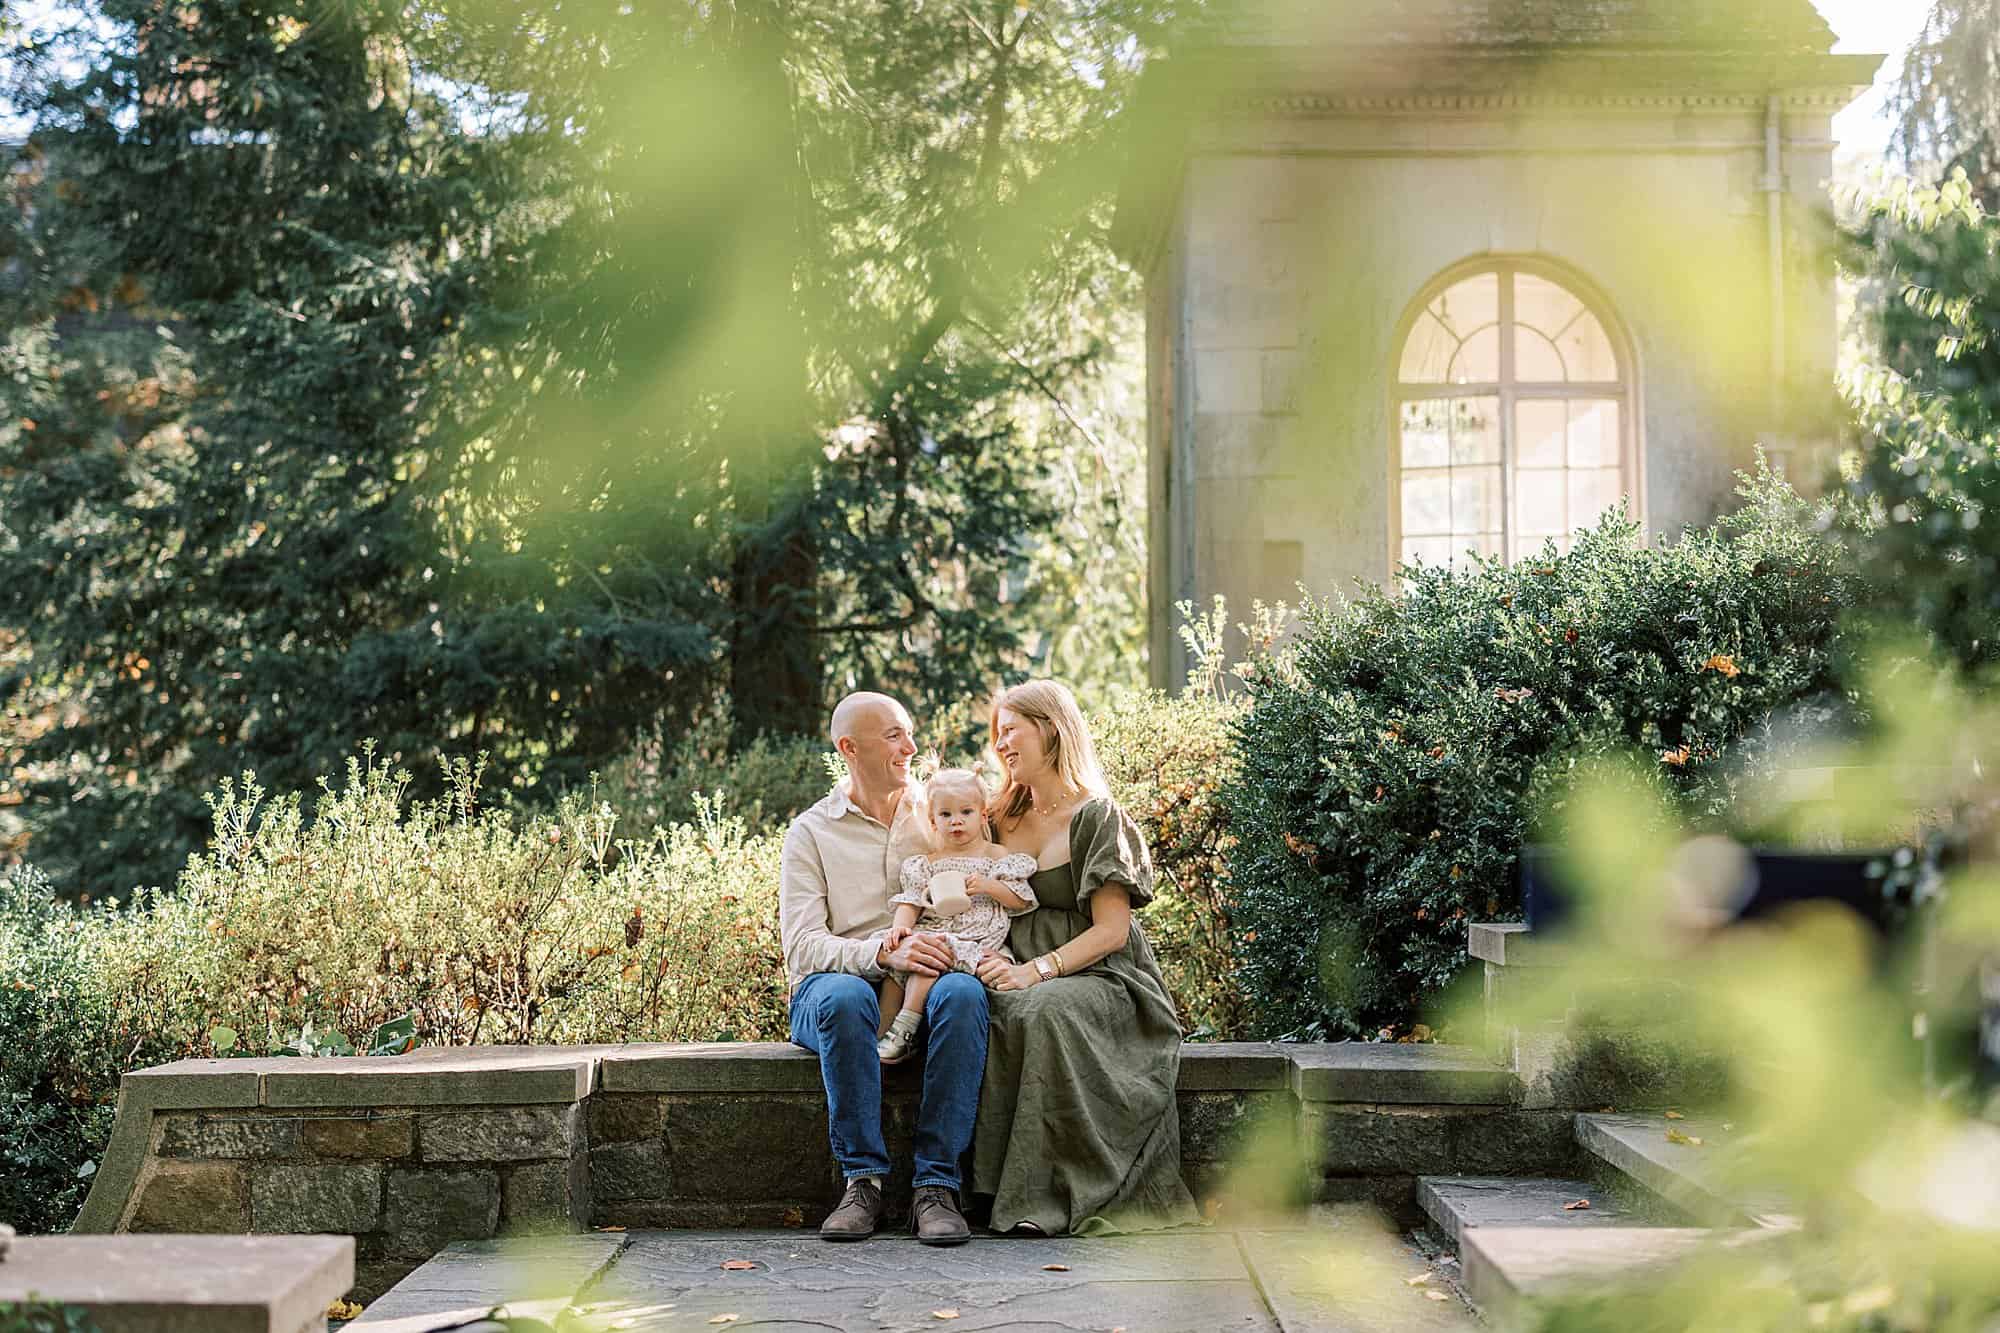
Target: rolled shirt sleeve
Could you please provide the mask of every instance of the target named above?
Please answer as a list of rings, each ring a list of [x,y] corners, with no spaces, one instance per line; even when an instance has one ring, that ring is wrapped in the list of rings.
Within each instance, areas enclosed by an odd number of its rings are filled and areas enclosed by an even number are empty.
[[[787,974],[793,984],[815,972],[845,972],[873,980],[885,975],[876,964],[878,943],[868,938],[852,939],[834,934],[830,928],[827,879],[817,842],[803,819],[790,827],[782,849],[780,895],[781,939]]]

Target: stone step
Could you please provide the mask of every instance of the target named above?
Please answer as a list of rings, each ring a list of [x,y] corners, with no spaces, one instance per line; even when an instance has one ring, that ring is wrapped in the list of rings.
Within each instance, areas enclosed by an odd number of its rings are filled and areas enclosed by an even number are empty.
[[[1662,1115],[1594,1113],[1575,1116],[1577,1142],[1589,1156],[1705,1224],[1722,1227],[1788,1228],[1796,1225],[1794,1211],[1781,1192],[1755,1184],[1755,1172],[1750,1169],[1752,1137],[1717,1117],[1704,1116],[1670,1119]]]
[[[1665,1225],[1633,1214],[1609,1192],[1588,1181],[1553,1178],[1426,1176],[1418,1178],[1417,1195],[1420,1206],[1436,1227],[1456,1246],[1461,1245],[1464,1232],[1480,1226],[1541,1227],[1570,1230],[1639,1225]],[[1568,1207],[1579,1201],[1587,1202],[1588,1208]]]
[[[1501,1318],[1520,1300],[1572,1282],[1600,1280],[1678,1261],[1719,1237],[1711,1228],[1616,1225],[1598,1227],[1488,1226],[1466,1229],[1460,1246],[1463,1281],[1472,1300],[1490,1318]]]
[[[628,1242],[623,1233],[590,1233],[453,1243],[367,1306],[359,1318],[343,1327],[353,1333],[426,1333],[449,1319],[472,1320],[503,1304],[513,1316],[535,1318],[554,1325],[557,1315],[615,1261]]]
[[[1476,1306],[1496,1314],[1528,1292],[1568,1278],[1589,1278],[1681,1254],[1706,1229],[1674,1227],[1634,1213],[1600,1185],[1573,1179],[1451,1176],[1419,1178],[1418,1201],[1433,1224],[1449,1238],[1459,1254],[1462,1282]],[[1637,1233],[1673,1230],[1682,1234],[1669,1240]],[[1566,1206],[1586,1200],[1587,1209]]]
[[[0,1270],[0,1307],[26,1300],[47,1301],[81,1309],[100,1333],[156,1333],[160,1330],[199,1330],[203,1333],[305,1333],[326,1328],[325,1309],[349,1290],[354,1280],[355,1241],[347,1236],[126,1235],[122,1236],[30,1236],[15,1239]]]

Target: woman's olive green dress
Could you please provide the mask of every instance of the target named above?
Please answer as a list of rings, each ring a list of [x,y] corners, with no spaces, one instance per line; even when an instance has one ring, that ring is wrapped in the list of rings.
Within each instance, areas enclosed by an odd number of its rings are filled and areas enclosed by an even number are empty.
[[[1021,990],[988,992],[991,1028],[975,1138],[973,1188],[994,1195],[991,1225],[1002,1232],[1029,1221],[1048,1233],[1098,1234],[1178,1225],[1197,1221],[1195,1205],[1180,1175],[1180,1140],[1175,1098],[1182,1034],[1162,974],[1135,919],[1124,947],[1089,967]],[[1151,899],[1153,880],[1147,846],[1136,825],[1110,799],[1097,798],[1080,807],[1071,820],[1069,864],[1038,871],[1030,881],[1040,905],[1011,924],[1010,943],[1016,957],[1026,962],[1070,942],[1090,926],[1089,896],[1107,882],[1125,886],[1135,909]]]

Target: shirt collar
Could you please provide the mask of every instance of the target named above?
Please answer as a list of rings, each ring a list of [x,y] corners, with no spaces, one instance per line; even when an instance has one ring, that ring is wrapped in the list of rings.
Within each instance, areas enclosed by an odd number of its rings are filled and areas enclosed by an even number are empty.
[[[837,820],[851,813],[865,819],[870,817],[851,800],[850,789],[851,778],[844,778],[836,782],[823,803],[828,817]],[[914,797],[914,784],[906,784],[903,799],[899,804],[892,822],[900,821],[911,808]]]

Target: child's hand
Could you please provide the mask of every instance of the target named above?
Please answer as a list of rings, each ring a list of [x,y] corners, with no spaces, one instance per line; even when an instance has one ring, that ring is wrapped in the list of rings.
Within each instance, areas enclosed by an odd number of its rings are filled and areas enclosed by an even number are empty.
[[[901,925],[895,925],[890,928],[884,942],[884,951],[895,951],[913,932],[913,928]]]
[[[995,889],[1002,887],[994,877],[981,874],[966,875],[966,890],[969,896],[993,896]]]

